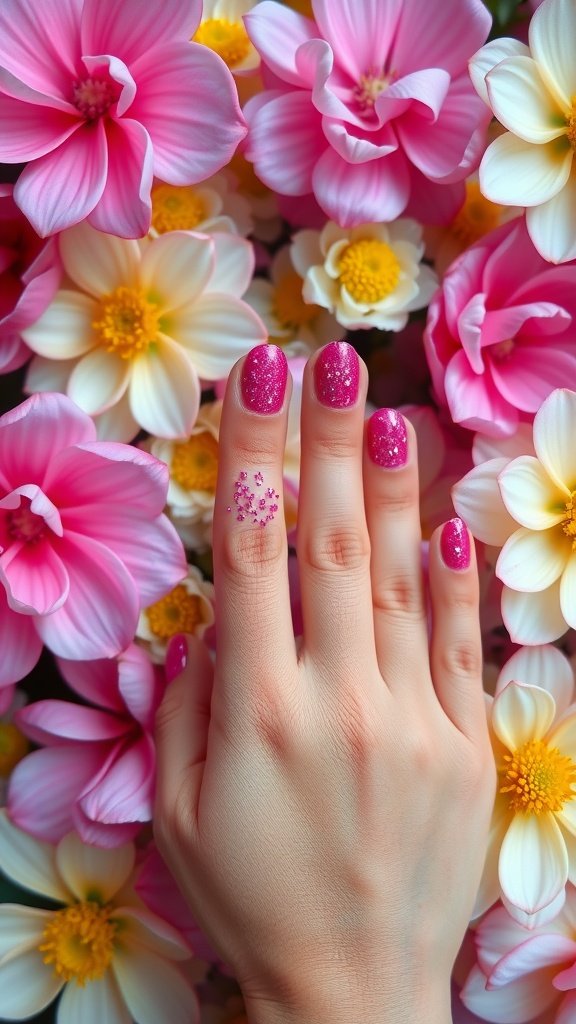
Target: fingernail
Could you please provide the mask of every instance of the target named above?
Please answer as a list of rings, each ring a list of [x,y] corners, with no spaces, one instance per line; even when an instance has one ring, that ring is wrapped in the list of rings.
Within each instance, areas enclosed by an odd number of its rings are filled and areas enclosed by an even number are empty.
[[[467,529],[461,518],[455,517],[444,524],[440,540],[440,547],[442,559],[447,567],[453,570],[463,570],[469,567],[471,554],[469,537]]]
[[[241,386],[243,402],[248,410],[263,414],[273,414],[279,412],[283,404],[287,379],[287,360],[283,351],[274,344],[262,344],[252,349],[245,358],[241,376]]]
[[[397,468],[405,465],[408,457],[408,443],[405,419],[400,412],[390,408],[385,408],[377,411],[369,418],[367,430],[367,447],[370,458],[377,465],[389,468]]]
[[[168,683],[172,682],[186,667],[188,658],[188,646],[185,636],[181,634],[176,634],[170,640],[167,648],[165,662],[165,671],[166,679]]]
[[[314,367],[314,379],[316,395],[319,401],[324,405],[336,408],[344,408],[354,405],[358,397],[359,381],[359,363],[358,356],[353,346],[345,342],[335,341],[327,345],[320,353]]]

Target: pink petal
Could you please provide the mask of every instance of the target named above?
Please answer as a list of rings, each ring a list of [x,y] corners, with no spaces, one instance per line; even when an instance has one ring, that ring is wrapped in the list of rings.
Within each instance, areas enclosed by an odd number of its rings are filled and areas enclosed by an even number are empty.
[[[573,992],[563,999],[555,1015],[554,1024],[572,1024],[576,1014],[576,992]],[[554,985],[556,980],[555,978]]]
[[[90,661],[72,661],[65,659],[57,658],[56,660],[60,673],[69,687],[88,702],[122,714],[125,710],[123,701],[118,693],[118,660],[102,659]]]
[[[155,757],[154,747],[151,738],[142,735],[137,741],[127,745],[97,782],[83,794],[80,805],[84,813],[91,819],[107,825],[138,821],[149,821],[152,817],[152,802],[154,785]]]
[[[451,415],[454,421],[472,430],[477,430],[490,436],[506,436],[512,433],[518,420],[518,412],[500,394],[494,385],[488,373],[478,374],[472,370],[465,352],[461,350],[454,355],[447,366],[444,384]]]
[[[117,848],[134,840],[142,828],[141,824],[136,822],[119,825],[106,825],[88,818],[78,803],[72,809],[73,827],[84,843],[105,848]]]
[[[45,644],[57,655],[74,660],[85,660],[114,656],[127,646],[135,632],[139,610],[138,596],[134,582],[123,564],[114,553],[95,540],[67,532],[64,538],[58,540],[56,549],[66,566],[70,579],[69,597],[63,607],[52,614],[36,620],[36,626]]]
[[[482,0],[446,0],[440,5],[430,4],[429,0],[403,0],[402,11],[389,60],[391,67],[401,68],[403,73],[421,68],[442,67],[449,71],[453,76],[466,69],[469,58],[485,41],[491,26],[491,18]]]
[[[326,119],[323,127],[325,138],[333,149],[346,161],[354,164],[382,158],[398,149],[398,140],[395,133],[388,125],[364,138],[357,136],[346,123],[339,121]]]
[[[303,81],[300,70],[296,66],[295,58],[299,47],[308,40],[318,38],[319,33],[313,21],[284,6],[270,0],[261,0],[243,19],[249,37],[268,67],[283,81],[295,86],[312,85],[312,81]]]
[[[34,621],[31,617],[22,615],[12,611],[8,606],[3,589],[0,589],[0,649],[2,653],[0,660],[0,687],[16,683],[25,677],[36,665],[42,649],[42,643],[34,627]]]
[[[410,197],[404,214],[423,223],[433,225],[450,223],[463,205],[465,198],[465,187],[464,182],[443,184],[432,181],[423,175],[413,164],[409,164],[410,188]],[[467,256],[473,250],[468,250]]]
[[[537,974],[524,978],[501,989],[488,991],[486,987],[487,978],[478,966],[474,966],[461,993],[461,998],[465,1006],[473,1013],[479,1015],[473,1018],[474,1022],[487,1019],[495,1021],[516,1022],[532,1020],[553,1004],[557,998],[546,973],[543,977]]]
[[[483,288],[491,297],[492,308],[497,309],[519,301],[517,285],[521,287],[529,282],[545,269],[546,265],[535,249],[529,238],[524,218],[516,218],[490,233],[490,244],[487,248],[483,278]]]
[[[27,614],[50,615],[63,605],[67,599],[69,591],[69,578],[65,567],[57,553],[53,550],[50,540],[46,538],[32,544],[14,544],[0,556],[0,580],[5,587],[9,606],[15,611]]]
[[[115,515],[121,520],[127,509],[140,517],[157,517],[164,508],[168,483],[168,471],[166,465],[145,451],[121,443],[97,441],[93,444],[82,445],[60,453],[54,460],[46,479],[47,491],[60,509],[65,527],[70,527],[69,510],[74,510],[74,524],[80,533],[85,532],[80,528],[82,512],[91,513],[91,506],[117,509]]]
[[[34,394],[14,409],[0,417],[0,484],[5,480],[7,490],[32,481],[42,486],[47,471],[53,459],[61,450],[85,441],[94,441],[96,434],[94,424],[87,415],[80,410],[66,396],[56,393]]]
[[[32,354],[29,348],[17,334],[7,335],[0,334],[0,374],[5,374],[19,368],[25,364]]]
[[[150,194],[153,176],[153,148],[149,134],[139,122],[126,118],[119,120],[109,119],[106,125],[106,133],[108,145],[108,171],[105,189],[100,199],[88,217],[88,222],[98,230],[128,238],[137,238],[146,234],[150,227],[151,215],[151,203]]]
[[[396,102],[409,102],[406,115],[399,123],[398,128],[414,123],[416,136],[425,125],[438,124],[438,118],[443,111],[450,96],[450,77],[447,72],[440,68],[430,68],[425,70],[416,71],[395,81],[376,101],[376,111],[380,114],[380,104],[384,104],[387,99],[391,98]]]
[[[41,15],[34,0],[5,0],[0,7],[0,65],[32,88],[49,95],[53,94],[67,97],[78,71],[77,60],[80,53],[79,31],[82,0],[43,0]]]
[[[56,294],[62,275],[55,239],[49,239],[42,247],[38,254],[22,275],[23,290],[11,313],[2,323],[2,333],[9,327],[13,330],[20,330],[35,322],[44,311]]]
[[[464,306],[458,315],[457,326],[458,333],[463,349],[466,353],[472,370],[477,374],[482,374],[485,368],[482,350],[482,331],[486,316],[486,295],[477,292]]]
[[[568,937],[557,934],[543,934],[527,938],[504,956],[497,964],[490,975],[488,981],[488,988],[499,988],[543,968],[561,964],[567,961],[576,959],[576,942]]]
[[[521,332],[525,335],[532,334],[536,336],[561,333],[568,327],[571,321],[571,316],[566,310],[552,302],[540,301],[536,301],[518,305],[513,305],[503,309],[492,309],[486,312],[482,335],[482,342],[483,346],[495,344],[508,339],[513,339]]]
[[[114,108],[117,117],[120,117],[130,108],[137,90],[136,84],[126,64],[117,57],[108,55],[102,56],[86,56],[82,58],[85,67],[90,77],[110,79],[120,85],[121,89]]]
[[[419,115],[419,111],[412,109],[406,113],[397,126],[398,133],[408,157],[427,178],[444,179],[461,167],[458,177],[463,179],[472,168],[471,161],[463,162],[474,129],[480,122],[485,123],[490,115],[481,99],[476,95],[468,78],[462,77],[452,83],[437,119],[433,121]]]
[[[346,70],[354,81],[358,81],[361,75],[369,73],[371,69],[388,66],[389,49],[398,24],[402,18],[403,7],[399,0],[387,0],[386,4],[378,0],[363,0],[360,4],[355,0],[314,0],[314,14],[322,35],[331,45],[339,65]]]
[[[301,195],[312,191],[312,177],[315,165],[326,150],[326,143],[322,131],[321,117],[311,104],[309,93],[299,90],[281,94],[271,93],[269,99],[257,97],[260,102],[249,101],[245,109],[249,130],[245,154],[248,160],[254,163],[257,175],[268,187],[286,195]]]
[[[8,96],[0,94],[0,160],[12,163],[38,159],[60,147],[81,125],[79,118],[70,114]],[[0,74],[0,90],[2,85],[2,79]]]
[[[391,153],[382,159],[354,165],[346,162],[333,150],[326,150],[314,169],[312,181],[315,196],[319,204],[328,216],[344,227],[351,227],[362,223],[392,221],[404,211],[409,197],[409,176],[405,156],[400,152]]]
[[[14,199],[37,231],[42,237],[65,229],[85,219],[97,204],[105,188],[107,173],[107,146],[103,122],[99,121],[95,126],[84,126],[54,151],[29,164],[19,177],[14,190]]]
[[[15,717],[15,721],[25,734],[37,744],[51,746],[62,741],[71,741],[87,743],[110,741],[125,735],[130,725],[116,716],[103,711],[59,700],[40,700],[23,707]]]
[[[494,383],[504,398],[521,411],[536,413],[545,398],[556,388],[569,387],[576,390],[576,356],[548,346],[517,345],[506,358],[500,360],[492,359],[491,364]]]
[[[165,689],[161,673],[155,669],[143,648],[133,643],[118,657],[118,689],[129,713],[149,732],[153,731],[155,714]]]
[[[202,8],[200,0],[190,0],[184,4],[179,0],[162,0],[161,4],[142,5],[141,0],[123,0],[120,5],[114,0],[85,0],[82,12],[81,45],[83,53],[106,54],[117,54],[126,64],[132,64],[140,57],[150,52],[154,53],[159,46],[178,40],[187,41],[194,35],[200,21]]]
[[[138,86],[138,91],[130,110],[132,117],[141,122],[151,137],[154,149],[154,173],[164,181],[177,185],[193,184],[210,176],[227,164],[246,133],[246,126],[238,101],[236,86],[228,68],[214,52],[201,44],[189,43],[174,44],[157,47],[131,67]]]

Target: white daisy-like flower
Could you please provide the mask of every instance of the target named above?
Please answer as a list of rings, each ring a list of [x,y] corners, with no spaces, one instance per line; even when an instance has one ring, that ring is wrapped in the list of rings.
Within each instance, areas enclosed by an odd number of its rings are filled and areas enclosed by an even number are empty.
[[[0,1006],[3,1020],[22,1020],[38,1014],[60,994],[56,1016],[57,1024],[157,1024],[162,1019],[174,1024],[193,1024],[200,1019],[195,991],[179,963],[191,960],[191,950],[181,935],[169,924],[147,910],[131,888],[136,849],[130,843],[112,850],[84,845],[75,833],[68,834],[57,846],[38,841],[11,824],[4,810],[0,810],[0,868],[15,884],[62,904],[59,909],[43,910],[20,904],[0,904]]]
[[[247,199],[238,192],[233,176],[224,170],[197,185],[185,186],[176,186],[158,181],[152,188],[152,218],[150,236],[154,237],[172,231],[188,230],[208,234],[219,232],[229,232],[246,237],[251,233],[253,226],[250,205]]]
[[[253,9],[258,0],[204,0],[201,21],[192,41],[205,45],[217,53],[224,61],[234,75],[244,75],[254,73],[260,65],[260,56],[249,38],[244,25],[243,16]]]
[[[421,226],[411,219],[403,218],[389,224],[365,224],[349,229],[342,228],[330,220],[320,232],[307,229],[296,233],[292,243],[292,261],[297,271],[304,279],[303,296],[305,301],[325,308],[334,314],[339,324],[350,329],[366,329],[374,327],[386,330],[399,331],[405,327],[410,311],[425,308],[438,285],[437,277],[431,269],[421,263],[424,252]]]
[[[202,574],[197,567],[189,565],[187,576],[165,596],[141,612],[136,631],[136,637],[148,651],[151,660],[157,664],[163,664],[165,660],[166,650],[171,638],[177,634],[186,633],[202,637],[208,627],[214,623],[214,601],[215,593],[213,584],[203,578]]]

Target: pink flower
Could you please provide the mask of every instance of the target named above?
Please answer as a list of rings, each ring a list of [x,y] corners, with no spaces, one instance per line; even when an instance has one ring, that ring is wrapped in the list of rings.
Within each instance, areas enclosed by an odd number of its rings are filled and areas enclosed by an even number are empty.
[[[438,401],[447,404],[454,422],[497,438],[512,434],[521,418],[532,417],[549,394],[557,387],[576,387],[576,303],[576,264],[553,267],[538,254],[529,238],[524,221],[515,219],[485,236],[460,256],[445,275],[441,289],[431,303],[424,338],[427,357]]]
[[[6,373],[19,368],[32,354],[21,337],[21,330],[31,325],[44,311],[56,293],[60,280],[60,266],[54,240],[41,241],[12,199],[13,185],[0,185],[0,373]]]
[[[18,179],[13,198],[42,237],[87,219],[99,230],[127,237],[144,236],[151,224],[150,194],[153,175],[173,185],[193,184],[210,176],[227,163],[246,132],[233,79],[226,65],[207,47],[190,42],[202,15],[202,0],[121,0],[44,0],[40,6],[32,0],[6,0],[0,7],[0,161],[8,163],[30,162]]]
[[[246,153],[264,184],[282,194],[296,196],[312,193],[329,218],[346,227],[372,222],[392,221],[404,212],[429,223],[449,221],[463,201],[464,187],[445,187],[463,180],[481,159],[489,113],[475,94],[468,75],[467,62],[490,29],[490,17],[481,0],[446,0],[440,5],[425,0],[391,0],[377,4],[369,0],[312,0],[315,22],[282,5],[265,0],[244,17],[248,33],[261,56],[267,90],[251,99],[244,109],[250,126]]]
[[[62,394],[36,394],[0,418],[0,682],[2,686],[19,680],[36,664],[43,642],[56,654],[76,661],[116,656],[133,638],[140,610],[162,597],[187,573],[181,541],[162,512],[167,494],[168,468],[147,453],[123,444],[95,441],[96,431],[91,419]]]
[[[55,843],[72,830],[77,831],[84,842],[108,847],[117,846],[134,838],[142,823],[151,820],[155,769],[154,718],[164,690],[164,676],[154,668],[145,652],[133,643],[118,658],[83,662],[57,659],[61,674],[72,690],[96,707],[56,700],[37,701],[22,709],[15,717],[18,726],[29,739],[45,748],[29,754],[12,772],[7,802],[11,819],[21,828],[40,839]]]

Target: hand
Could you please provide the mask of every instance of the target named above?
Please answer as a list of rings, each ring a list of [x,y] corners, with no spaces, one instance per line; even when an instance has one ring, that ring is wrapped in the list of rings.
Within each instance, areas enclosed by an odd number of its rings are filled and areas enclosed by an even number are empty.
[[[375,415],[364,428],[367,373],[351,347],[339,342],[319,351],[307,364],[303,388],[301,477],[297,546],[305,637],[298,648],[292,633],[281,485],[288,393],[282,402],[283,354],[271,346],[255,350],[231,371],[223,409],[214,532],[218,641],[213,689],[210,660],[202,645],[190,638],[186,668],[169,687],[158,720],[157,842],[194,913],[240,983],[251,1021],[361,1022],[449,1022],[449,976],[471,912],[483,865],[495,780],[482,693],[477,574],[473,546],[459,519],[435,533],[430,542],[429,579],[432,625],[430,640],[422,578],[416,442],[412,426],[390,410]],[[265,497],[265,526],[255,525],[251,507]]]

